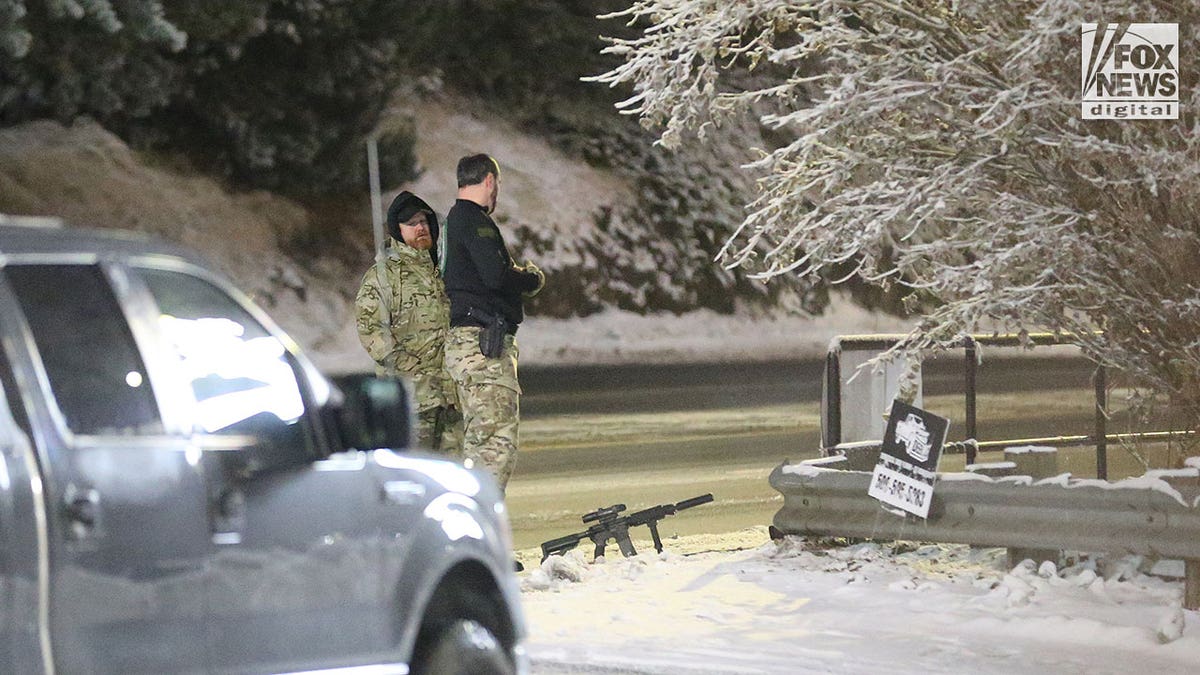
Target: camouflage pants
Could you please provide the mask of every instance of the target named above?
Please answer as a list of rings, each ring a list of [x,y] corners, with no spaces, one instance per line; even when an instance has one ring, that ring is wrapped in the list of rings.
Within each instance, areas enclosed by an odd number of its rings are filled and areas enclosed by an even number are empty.
[[[488,358],[479,353],[479,327],[453,327],[448,331],[445,349],[446,368],[455,382],[463,419],[463,458],[488,469],[496,478],[503,491],[514,469],[518,448],[519,404],[520,388],[517,377],[518,348],[514,336],[506,336],[503,354],[497,358]]]
[[[461,453],[463,433],[463,418],[458,408],[438,406],[417,413],[416,420],[417,447],[457,459],[461,459]]]

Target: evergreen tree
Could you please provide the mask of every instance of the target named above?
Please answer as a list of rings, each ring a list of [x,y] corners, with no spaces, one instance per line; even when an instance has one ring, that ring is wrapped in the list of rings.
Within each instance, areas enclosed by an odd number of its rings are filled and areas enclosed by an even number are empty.
[[[186,35],[166,18],[160,0],[0,0],[0,104],[0,124],[9,124],[38,117],[52,116],[65,121],[84,114],[119,122],[145,117],[167,102],[180,72],[171,59],[186,47]]]
[[[205,158],[238,183],[308,196],[363,185],[362,140],[374,127],[401,72],[395,67],[409,31],[410,10],[424,3],[405,0],[0,0],[0,125],[51,116],[65,122],[86,114],[127,138],[145,144],[166,143]],[[411,138],[393,138],[385,157],[410,157]],[[413,168],[395,167],[394,181]]]

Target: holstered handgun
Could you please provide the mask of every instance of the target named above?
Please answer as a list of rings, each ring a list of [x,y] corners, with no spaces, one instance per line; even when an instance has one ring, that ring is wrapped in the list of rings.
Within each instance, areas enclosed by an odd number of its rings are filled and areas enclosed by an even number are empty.
[[[479,333],[479,345],[481,354],[488,358],[498,358],[503,354],[505,337],[507,333],[507,323],[503,316],[498,313],[494,314],[472,307],[468,309],[468,316],[484,324]]]

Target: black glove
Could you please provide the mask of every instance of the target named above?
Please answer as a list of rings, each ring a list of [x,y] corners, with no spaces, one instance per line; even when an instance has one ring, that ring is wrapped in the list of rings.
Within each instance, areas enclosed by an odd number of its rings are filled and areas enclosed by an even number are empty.
[[[532,273],[536,275],[538,279],[538,284],[533,290],[522,293],[522,297],[531,298],[535,296],[544,288],[546,281],[546,275],[540,268],[530,261],[527,260],[524,266],[518,269],[528,273]]]

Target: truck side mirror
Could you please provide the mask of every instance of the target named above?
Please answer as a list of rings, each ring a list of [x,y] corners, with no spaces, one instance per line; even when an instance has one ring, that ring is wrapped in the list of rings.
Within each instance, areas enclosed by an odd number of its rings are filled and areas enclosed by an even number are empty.
[[[370,450],[384,448],[399,450],[413,447],[415,423],[411,396],[407,383],[401,380],[358,373],[339,375],[330,378],[342,395],[342,401],[335,411],[335,424],[341,440],[342,449]]]

